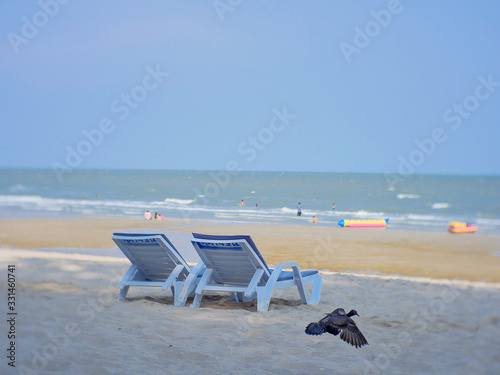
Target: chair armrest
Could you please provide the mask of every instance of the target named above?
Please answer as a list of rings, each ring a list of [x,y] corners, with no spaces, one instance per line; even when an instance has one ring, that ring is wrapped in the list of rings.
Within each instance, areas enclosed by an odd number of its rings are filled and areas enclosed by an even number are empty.
[[[300,267],[296,261],[285,261],[287,262],[282,262],[277,265],[273,270],[269,279],[271,282],[271,278],[273,282],[277,280],[284,269],[285,268],[292,268],[294,274],[294,278],[301,277],[300,271]]]
[[[137,266],[136,264],[132,264],[129,268],[125,275],[123,277],[120,283],[119,282],[119,287],[120,289],[124,288],[127,284],[127,282],[133,279],[137,270]]]
[[[177,279],[182,270],[186,269],[185,268],[182,264],[178,264],[171,273],[170,275],[163,284],[161,289],[164,290],[172,286]]]
[[[203,269],[204,265],[203,261],[199,261],[196,266],[191,270],[190,274],[193,274],[198,275],[202,269]]]

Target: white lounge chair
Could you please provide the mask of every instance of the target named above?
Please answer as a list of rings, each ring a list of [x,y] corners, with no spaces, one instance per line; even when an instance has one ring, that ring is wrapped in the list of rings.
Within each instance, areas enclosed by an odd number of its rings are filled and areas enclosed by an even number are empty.
[[[187,294],[193,294],[197,281],[199,281],[204,270],[201,262],[192,270],[171,242],[164,234],[146,234],[116,233],[111,237],[132,264],[122,279],[119,285],[120,291],[118,300],[124,300],[127,294],[130,286],[159,287],[163,290],[170,288],[174,297],[174,302],[176,301],[186,278],[190,274],[194,275],[191,290],[187,290]]]
[[[268,311],[273,289],[296,286],[303,304],[318,304],[320,297],[322,279],[317,270],[301,271],[296,261],[282,262],[273,269],[269,268],[252,240],[249,236],[220,236],[197,234],[193,233],[194,240],[192,242],[201,259],[197,267],[206,266],[204,274],[195,290],[195,297],[191,307],[198,308],[204,293],[208,291],[225,291],[229,292],[233,300],[246,302],[257,298],[257,311]],[[186,280],[178,298],[175,303],[179,306],[184,306],[190,290],[197,279],[197,274],[193,271]],[[313,282],[311,297],[307,298],[304,284]],[[292,271],[284,271],[285,267],[292,268]]]

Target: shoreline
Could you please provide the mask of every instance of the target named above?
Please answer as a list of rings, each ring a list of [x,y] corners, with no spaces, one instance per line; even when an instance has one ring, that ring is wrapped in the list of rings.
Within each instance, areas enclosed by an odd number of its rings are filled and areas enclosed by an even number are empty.
[[[312,225],[312,217],[303,217],[297,220],[295,218],[288,221],[265,221],[212,218],[169,217],[163,222],[182,223],[213,225],[227,225],[231,224],[238,225],[246,225],[250,226],[257,225],[295,227],[313,226],[318,227],[342,229],[337,223],[342,219],[348,218],[345,216],[340,216],[331,222],[320,219],[318,223]],[[65,215],[58,214],[53,216],[43,214],[39,216],[28,213],[25,215],[0,215],[0,223],[8,221],[29,220],[66,220],[89,219],[123,220],[123,221],[146,222],[141,216],[113,215],[106,216],[93,215],[87,216],[79,214]],[[424,225],[410,224],[403,222],[390,220],[384,230],[392,232],[429,233],[441,233],[446,231],[447,227],[447,223],[442,223],[442,225]],[[495,236],[500,237],[500,228],[493,230],[488,226],[478,225],[479,229],[476,233],[483,236]],[[347,227],[344,229],[356,229]],[[154,222],[154,219],[148,222]],[[374,229],[382,229],[380,228],[371,228]]]
[[[405,213],[395,213],[367,212],[361,216],[362,211],[338,211],[332,215],[331,211],[303,210],[302,217],[296,217],[295,209],[287,207],[281,209],[290,211],[284,216],[274,217],[275,213],[266,212],[270,209],[256,210],[253,206],[243,207],[239,205],[225,208],[231,212],[228,218],[224,215],[218,216],[215,212],[222,207],[216,207],[212,215],[205,216],[183,210],[183,207],[158,209],[161,211],[170,211],[167,219],[174,222],[181,221],[212,223],[216,225],[231,223],[245,225],[303,226],[312,224],[312,219],[315,215],[320,221],[314,226],[325,227],[338,227],[338,221],[345,219],[390,219],[385,230],[392,231],[438,233],[445,231],[450,221],[461,221],[474,223],[479,226],[478,233],[484,235],[500,236],[499,219],[478,217],[474,219],[461,217],[461,215],[450,217],[439,217],[439,212],[432,212],[417,219],[410,217],[419,214]],[[0,210],[0,221],[7,220],[31,220],[35,219],[42,220],[105,218],[111,220],[143,220],[143,211],[135,214],[122,214],[114,212],[77,212],[61,210],[49,211],[43,210],[7,209],[3,206]],[[98,202],[113,205],[114,200],[95,200]],[[256,217],[248,216],[250,212],[255,214],[260,213]],[[84,204],[93,200],[85,200],[80,203]],[[78,206],[77,201],[73,202]]]
[[[61,250],[82,249],[94,254],[117,248],[111,239],[112,233],[120,231],[198,233],[230,235],[235,234],[250,235],[268,263],[274,265],[282,261],[296,260],[303,269],[314,269],[338,272],[363,272],[416,277],[496,283],[500,282],[500,258],[497,254],[500,249],[500,236],[485,234],[452,234],[448,233],[392,231],[379,228],[360,229],[356,228],[340,228],[309,225],[299,226],[248,224],[227,224],[185,219],[179,220],[156,221],[152,220],[103,218],[96,218],[0,220],[0,244],[2,248]]]

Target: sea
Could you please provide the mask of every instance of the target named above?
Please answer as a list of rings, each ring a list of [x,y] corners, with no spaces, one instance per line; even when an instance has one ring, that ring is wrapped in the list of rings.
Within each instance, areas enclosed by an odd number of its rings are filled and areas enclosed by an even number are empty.
[[[92,170],[76,169],[59,176],[51,169],[0,169],[0,219],[93,217],[144,218],[145,210],[161,214],[168,219],[185,219],[225,223],[300,225],[311,225],[312,216],[319,218],[318,226],[336,227],[341,219],[390,219],[386,230],[445,231],[450,220],[478,224],[478,232],[500,234],[500,176],[409,175],[396,177],[383,174],[288,172],[116,170]],[[297,217],[297,206],[300,201],[303,215]]]

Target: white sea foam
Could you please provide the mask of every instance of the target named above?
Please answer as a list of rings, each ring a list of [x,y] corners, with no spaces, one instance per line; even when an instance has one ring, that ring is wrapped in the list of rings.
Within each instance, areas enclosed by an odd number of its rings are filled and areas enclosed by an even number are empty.
[[[338,212],[339,214],[343,214],[347,216],[351,216],[357,218],[365,218],[370,219],[381,218],[385,218],[386,214],[382,212],[373,212],[362,210],[358,210],[360,211],[350,212]]]
[[[194,200],[188,199],[181,199],[171,198],[167,198],[163,201],[166,203],[170,203],[182,205],[186,205],[190,204],[194,202]]]
[[[283,213],[296,213],[297,211],[297,209],[294,209],[286,207],[283,207],[279,210]]]
[[[167,199],[163,201],[153,202],[122,200],[84,199],[71,199],[49,198],[43,197],[36,195],[0,195],[0,207],[7,207],[38,211],[63,212],[73,212],[87,215],[104,214],[119,212],[123,214],[137,214],[147,208],[156,210],[177,209],[182,209],[193,202],[193,200],[173,199]]]
[[[433,209],[445,209],[450,207],[450,204],[448,203],[433,203],[431,207]]]
[[[478,225],[487,225],[496,226],[500,226],[500,219],[484,218],[479,218],[475,220]]]
[[[397,198],[400,199],[419,199],[420,197],[420,195],[416,194],[397,194]]]
[[[214,217],[224,219],[244,219],[248,220],[271,221],[282,221],[284,216],[268,214],[244,213],[222,212],[218,211],[214,213]]]
[[[42,199],[40,196],[34,195],[24,195],[20,196],[14,195],[0,195],[0,203],[9,204],[7,203],[22,202],[34,202],[38,201]]]
[[[437,216],[429,215],[410,214],[406,216],[408,220],[423,221],[428,221],[426,222],[435,221],[439,221],[444,219]]]

